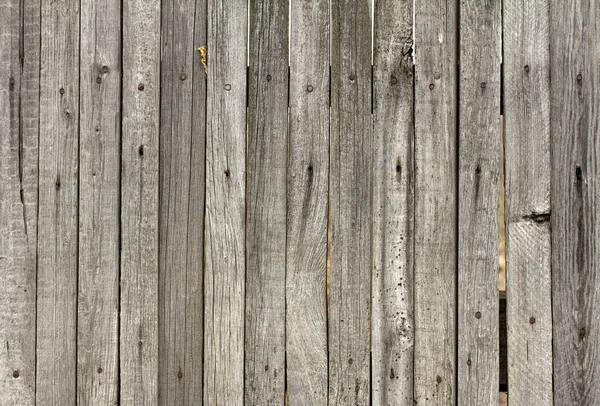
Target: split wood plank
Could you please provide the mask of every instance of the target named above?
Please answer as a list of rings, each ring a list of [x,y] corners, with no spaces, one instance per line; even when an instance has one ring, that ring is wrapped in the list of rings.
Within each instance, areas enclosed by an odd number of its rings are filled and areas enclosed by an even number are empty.
[[[247,27],[247,2],[240,0],[224,2],[211,0],[208,4],[208,52],[206,170],[205,247],[204,382],[204,403],[212,405],[242,405],[244,401],[244,331],[245,307],[246,165]]]
[[[80,30],[79,1],[68,0],[58,3],[42,0],[41,12],[40,103],[38,252],[37,299],[37,365],[36,404],[44,404],[76,405],[77,331],[78,227],[79,79],[79,36]]]
[[[373,83],[373,214],[372,245],[373,249],[371,338],[372,372],[372,405],[413,405],[413,361],[414,339],[413,264],[414,177],[413,158],[414,127],[413,118],[413,0],[394,1],[382,0],[375,3],[375,15]]]
[[[206,44],[206,1],[180,1],[164,0],[162,4],[161,45],[161,106],[160,161],[159,266],[159,405],[185,405],[194,404],[202,400],[203,336],[203,253],[204,237],[205,149],[206,77],[198,48]]]
[[[289,49],[288,40],[289,4],[287,0],[258,0],[249,2],[250,50],[248,86],[248,145],[246,235],[246,281],[245,356],[245,405],[284,405],[285,393],[285,279],[286,249],[286,168],[288,117],[288,57]]]
[[[370,367],[371,231],[371,156],[373,124],[371,114],[372,79],[371,60],[371,11],[370,2],[366,0],[347,0],[332,3],[331,80],[330,168],[329,208],[330,212],[330,301],[329,326],[329,405],[368,405],[370,398]]]
[[[460,5],[459,128],[458,263],[458,404],[465,405],[498,404],[499,382],[499,305],[497,281],[498,277],[499,193],[500,95],[501,31],[501,2],[482,2],[475,0],[463,0]]]
[[[16,0],[10,0],[0,5],[0,153],[2,157],[0,171],[0,268],[4,280],[0,289],[0,397],[0,404],[34,405],[35,401],[35,360],[36,312],[35,305],[36,283],[37,173],[37,108],[39,99],[30,97],[40,93],[31,91],[38,82],[32,83],[31,66],[34,55],[39,58],[39,45],[32,46],[31,37],[36,36],[39,42],[39,3],[37,20],[24,17],[25,4]],[[29,3],[27,11],[32,11]],[[23,105],[28,101],[32,105]]]
[[[551,109],[550,114],[551,148],[551,195],[553,331],[554,401],[556,405],[596,405],[600,396],[600,382],[594,378],[600,375],[599,349],[600,341],[600,295],[599,282],[600,274],[599,227],[600,191],[598,159],[600,155],[599,137],[600,97],[600,72],[597,67],[600,56],[600,3],[588,0],[574,2],[550,1],[550,13]]]
[[[327,243],[329,172],[329,59],[330,24],[329,2],[325,0],[291,1],[290,66],[290,105],[287,192],[286,310],[287,398],[288,405],[326,405],[328,397],[327,284]]]
[[[121,173],[121,293],[120,334],[120,400],[122,404],[141,405],[156,405],[158,401],[158,227],[160,74],[160,20],[161,12],[159,0],[130,0],[123,3],[122,27],[123,33],[122,68],[122,142]]]
[[[508,351],[508,374],[511,404],[552,405],[552,329],[550,247],[550,120],[549,1],[545,0],[528,2],[505,0],[503,4],[504,48],[504,109],[506,254]]]
[[[457,132],[456,122],[457,100],[457,5],[455,1],[435,0],[418,0],[415,4],[415,221],[414,285],[415,297],[415,345],[414,384],[415,402],[421,405],[447,406],[456,404],[456,341],[457,213]]]
[[[120,1],[106,0],[99,2],[92,0],[83,0],[79,3],[81,8],[80,57],[80,136],[79,203],[79,247],[77,350],[77,404],[94,405],[118,404],[118,358],[119,334],[118,330],[119,292],[119,236],[121,113],[120,89],[121,85],[121,10]]]

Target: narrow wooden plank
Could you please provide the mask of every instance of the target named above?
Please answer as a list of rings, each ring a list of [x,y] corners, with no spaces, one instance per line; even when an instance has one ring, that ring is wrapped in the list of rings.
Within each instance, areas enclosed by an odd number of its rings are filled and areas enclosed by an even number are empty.
[[[285,396],[285,274],[286,252],[286,169],[288,114],[288,25],[289,4],[287,0],[258,0],[250,2],[249,14],[250,40],[247,125],[248,131],[248,146],[246,236],[246,259],[245,384],[245,405],[283,405]]]
[[[508,380],[511,404],[552,405],[552,331],[550,245],[550,115],[549,0],[539,0],[528,2],[505,0],[503,4],[504,48],[504,110],[506,251],[508,352]]]
[[[158,401],[158,218],[159,155],[160,67],[160,0],[130,0],[123,3],[122,28],[123,32],[122,109],[121,202],[121,296],[120,331],[120,400],[122,404],[140,405],[156,405]]]
[[[79,248],[77,347],[77,404],[94,405],[118,404],[118,351],[119,267],[119,230],[120,138],[121,36],[121,8],[119,0],[83,0],[79,3],[81,8],[80,93],[80,152],[79,189]]]
[[[421,405],[449,406],[456,404],[456,335],[457,217],[457,136],[456,132],[457,90],[457,3],[452,0],[416,0],[415,5],[415,221],[414,283],[415,305],[415,343],[414,384],[415,402]]]
[[[550,113],[552,174],[551,194],[552,264],[554,395],[555,405],[596,405],[600,396],[600,383],[596,377],[600,375],[600,329],[598,323],[600,316],[600,295],[599,284],[600,272],[599,227],[600,191],[598,159],[600,152],[598,141],[600,130],[598,119],[600,115],[600,72],[597,67],[600,54],[600,5],[597,1],[583,0],[575,2],[550,1],[550,13],[551,109]]]
[[[42,0],[41,13],[40,101],[39,178],[37,325],[37,349],[36,402],[40,405],[52,404],[71,405],[76,403],[76,355],[77,287],[78,201],[79,55],[79,1],[68,0],[58,3]]]
[[[329,2],[325,0],[291,1],[290,66],[290,108],[287,195],[286,312],[287,394],[288,405],[327,405],[328,391],[327,294],[327,247],[329,148],[329,38],[330,26]]]
[[[380,0],[375,3],[375,15],[373,83],[373,220],[372,239],[373,255],[371,341],[372,363],[372,405],[413,405],[413,359],[414,337],[413,276],[413,219],[414,201],[413,138],[414,134],[413,115],[413,0]]]
[[[330,262],[329,365],[329,402],[330,406],[347,404],[368,405],[370,397],[370,339],[371,253],[370,233],[371,225],[371,158],[372,136],[371,99],[371,11],[370,2],[366,0],[347,0],[332,4],[331,79],[330,166],[330,190],[329,199],[330,221]]]
[[[31,22],[24,19],[22,5],[18,0],[11,0],[0,5],[0,152],[2,159],[0,166],[0,181],[2,185],[0,193],[0,270],[3,280],[0,290],[0,386],[0,404],[34,405],[35,399],[35,326],[36,248],[35,227],[37,199],[33,202],[28,199],[37,194],[37,184],[31,184],[38,174],[31,174],[32,164],[37,163],[37,156],[32,156],[29,149],[36,151],[37,141],[32,145],[32,133],[27,121],[32,118],[33,109],[23,108],[23,101],[30,100],[24,92],[31,89],[30,74],[21,63],[21,58],[32,56],[31,44],[27,44],[27,54],[21,53],[25,46],[24,33],[32,28]],[[28,226],[32,225],[31,235]],[[37,33],[39,38],[39,24]]]
[[[162,1],[162,42],[160,166],[159,262],[159,405],[185,405],[197,403],[202,397],[203,337],[203,287],[204,183],[206,84],[206,77],[197,48],[206,44],[206,1]]]
[[[206,192],[205,231],[205,247],[204,384],[204,403],[212,405],[241,405],[244,401],[244,324],[245,268],[246,120],[247,2],[240,0],[224,2],[211,0],[208,4],[208,48],[206,181],[208,186]]]
[[[498,299],[498,263],[499,149],[501,34],[501,2],[482,2],[475,0],[464,0],[460,5],[459,133],[458,262],[458,404],[465,405],[498,404],[499,369],[498,350],[499,346]]]

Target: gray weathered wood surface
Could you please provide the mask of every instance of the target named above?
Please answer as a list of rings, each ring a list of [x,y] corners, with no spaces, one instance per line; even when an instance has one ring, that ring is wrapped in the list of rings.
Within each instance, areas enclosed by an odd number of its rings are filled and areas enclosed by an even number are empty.
[[[245,244],[246,190],[246,106],[247,2],[239,0],[224,2],[210,0],[208,4],[208,58],[206,156],[205,263],[204,356],[204,403],[212,405],[242,405],[244,400]]]
[[[415,5],[415,148],[414,293],[415,323],[414,375],[414,389],[415,401],[420,405],[450,406],[456,403],[456,292],[457,172],[457,130],[456,126],[457,98],[457,5],[455,1],[435,0],[417,0]]]
[[[290,64],[290,91],[289,143],[287,189],[286,307],[287,399],[289,406],[327,404],[328,390],[327,295],[327,247],[329,160],[329,3],[325,0],[291,1]]]
[[[595,405],[600,397],[600,383],[595,377],[600,375],[600,330],[598,324],[600,317],[600,290],[597,285],[600,275],[600,229],[599,225],[600,192],[598,160],[600,149],[598,142],[600,109],[600,72],[597,67],[600,54],[600,4],[594,1],[582,0],[575,2],[550,1],[551,110],[550,114],[552,183],[551,188],[552,270],[554,381],[555,405]]]
[[[372,136],[371,97],[371,12],[369,0],[333,2],[331,9],[331,101],[329,202],[330,262],[329,343],[329,405],[368,405],[370,396],[370,327],[371,257],[370,231],[371,215],[371,158]]]
[[[160,160],[159,265],[159,372],[159,405],[185,405],[194,404],[202,399],[203,369],[203,260],[204,226],[206,77],[198,48],[206,44],[206,1],[179,1],[163,0],[162,4],[161,43],[161,83]]]
[[[81,405],[104,405],[117,403],[119,382],[118,357],[119,284],[120,164],[119,159],[121,140],[121,99],[120,95],[121,79],[121,40],[120,1],[110,0],[101,1],[85,0],[80,2],[80,120],[79,137],[80,141],[79,190],[79,218],[77,322],[77,402]]]
[[[499,201],[499,163],[501,27],[501,2],[484,3],[474,0],[464,0],[460,5],[459,127],[458,192],[458,371],[458,405],[492,405],[498,403],[499,364],[498,359],[499,337],[498,312],[498,279],[499,223],[498,211]]]
[[[36,361],[37,365],[36,386],[36,403],[40,405],[76,405],[76,349],[78,258],[77,254],[78,238],[78,172],[79,82],[79,1],[68,0],[60,3],[41,2],[41,15],[39,174],[39,192],[37,294],[37,314]]]
[[[373,145],[372,168],[373,172],[372,255],[371,367],[372,371],[371,401],[373,405],[413,405],[413,361],[414,339],[413,274],[414,169],[413,150],[414,133],[413,112],[413,1],[380,1],[376,3],[374,19],[373,82]]]
[[[525,2],[511,0],[503,2],[504,48],[504,99],[505,191],[508,352],[508,374],[511,404],[552,405],[552,329],[550,247],[550,119],[549,2],[545,0]]]
[[[283,405],[285,396],[285,285],[286,243],[286,178],[288,114],[288,26],[289,2],[282,0],[258,0],[250,2],[249,19],[250,32],[249,45],[250,49],[248,87],[247,150],[246,273],[245,349],[245,405]]]
[[[123,2],[122,28],[123,32],[122,89],[123,107],[122,116],[121,187],[121,264],[120,321],[120,404],[143,405],[156,405],[158,386],[158,256],[159,160],[160,78],[160,0],[132,0]]]
[[[38,47],[32,45],[31,37],[35,35],[39,42],[39,27],[34,20],[24,18],[18,1],[12,0],[0,4],[0,157],[0,270],[3,280],[0,291],[0,404],[34,405],[35,399],[35,338],[36,324],[35,311],[36,279],[37,155],[30,153],[37,151],[37,100],[30,100],[37,81],[32,83],[31,69],[33,56],[39,57]]]

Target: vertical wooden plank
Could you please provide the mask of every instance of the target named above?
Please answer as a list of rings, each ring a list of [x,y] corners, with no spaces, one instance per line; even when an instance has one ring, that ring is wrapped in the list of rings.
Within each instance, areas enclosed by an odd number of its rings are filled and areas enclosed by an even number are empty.
[[[511,404],[551,405],[553,400],[552,393],[552,329],[550,247],[550,115],[549,2],[545,0],[526,2],[511,0],[505,0],[503,5],[504,47],[504,95],[505,195],[507,306],[508,346],[508,375]]]
[[[326,405],[328,396],[327,290],[327,251],[329,144],[329,3],[325,0],[291,1],[290,66],[290,109],[287,196],[286,311],[287,398],[288,405]]]
[[[366,0],[347,0],[332,3],[331,88],[330,159],[330,262],[329,375],[329,405],[367,405],[370,398],[370,322],[371,246],[370,242],[371,216],[370,192],[371,186],[371,154],[372,134],[371,101],[371,11],[370,2]]]
[[[52,404],[71,405],[76,404],[76,341],[78,213],[79,87],[79,1],[70,0],[57,3],[43,0],[41,10],[41,43],[40,104],[39,181],[38,252],[37,329],[37,367],[36,402],[40,405]]]
[[[118,340],[119,276],[119,218],[120,150],[121,24],[121,12],[120,1],[110,0],[96,1],[82,0],[80,4],[81,9],[80,94],[80,143],[79,198],[79,265],[77,341],[77,404],[96,405],[114,404],[118,402]]]
[[[457,137],[456,133],[457,91],[457,3],[452,0],[416,0],[415,5],[415,230],[414,288],[415,300],[415,342],[414,385],[415,401],[420,405],[432,405],[447,406],[456,404],[456,309],[457,243],[456,239],[457,179]]]
[[[475,0],[463,0],[460,5],[459,141],[458,254],[458,404],[465,405],[498,404],[499,370],[498,351],[499,345],[498,302],[498,215],[500,87],[501,40],[501,1],[482,2]]]
[[[600,230],[599,226],[600,191],[598,158],[600,154],[599,138],[600,94],[600,72],[597,67],[600,56],[600,5],[597,1],[583,0],[574,2],[550,1],[551,110],[550,114],[552,170],[551,194],[552,198],[552,264],[554,391],[556,405],[595,405],[600,397],[600,383],[596,377],[600,375],[600,362],[598,350],[600,343],[600,292],[598,288],[600,275]]]
[[[162,49],[161,88],[160,183],[159,246],[159,354],[159,403],[163,405],[181,405],[194,404],[202,399],[203,337],[203,286],[204,184],[206,77],[197,48],[206,44],[206,1],[169,1],[162,1],[161,45]]]
[[[0,288],[0,394],[0,404],[34,405],[35,401],[35,324],[36,260],[37,172],[32,171],[37,165],[37,123],[32,126],[31,120],[37,118],[38,99],[31,100],[32,92],[31,72],[33,55],[39,56],[39,48],[31,48],[31,36],[36,35],[39,41],[39,13],[37,22],[24,16],[25,3],[13,0],[0,4],[0,152],[2,159],[0,166],[0,181],[2,185],[0,193],[0,271],[3,277],[3,282]],[[31,102],[31,106],[24,106],[23,102]]]
[[[289,4],[287,0],[257,0],[250,2],[249,18],[250,34],[250,50],[248,88],[248,145],[246,237],[246,261],[245,383],[245,403],[249,405],[280,405],[284,404],[285,384],[285,288],[286,212],[286,169],[288,114],[288,22]]]
[[[157,405],[158,370],[158,203],[159,169],[158,165],[160,90],[160,0],[131,0],[123,2],[122,101],[121,217],[121,294],[120,335],[120,400],[122,404],[141,405]]]
[[[372,405],[413,405],[413,359],[414,337],[413,278],[413,199],[414,195],[413,162],[413,62],[412,58],[413,40],[413,0],[394,1],[380,0],[375,3],[375,15],[373,83],[373,137],[373,241],[371,346],[372,356]]]
[[[205,303],[204,329],[205,333],[204,380],[204,403],[212,405],[241,405],[244,401],[244,320],[245,268],[246,116],[247,2],[240,0],[224,2],[212,0],[208,2],[208,43],[207,118],[206,179],[207,183],[205,221]]]

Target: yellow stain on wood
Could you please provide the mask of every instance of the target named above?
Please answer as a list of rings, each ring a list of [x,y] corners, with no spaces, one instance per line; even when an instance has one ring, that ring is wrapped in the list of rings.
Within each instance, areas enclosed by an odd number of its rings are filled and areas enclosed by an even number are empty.
[[[200,52],[201,56],[201,61],[204,67],[205,73],[206,74],[208,73],[207,58],[207,46],[201,46],[203,47],[199,47],[198,50]]]

